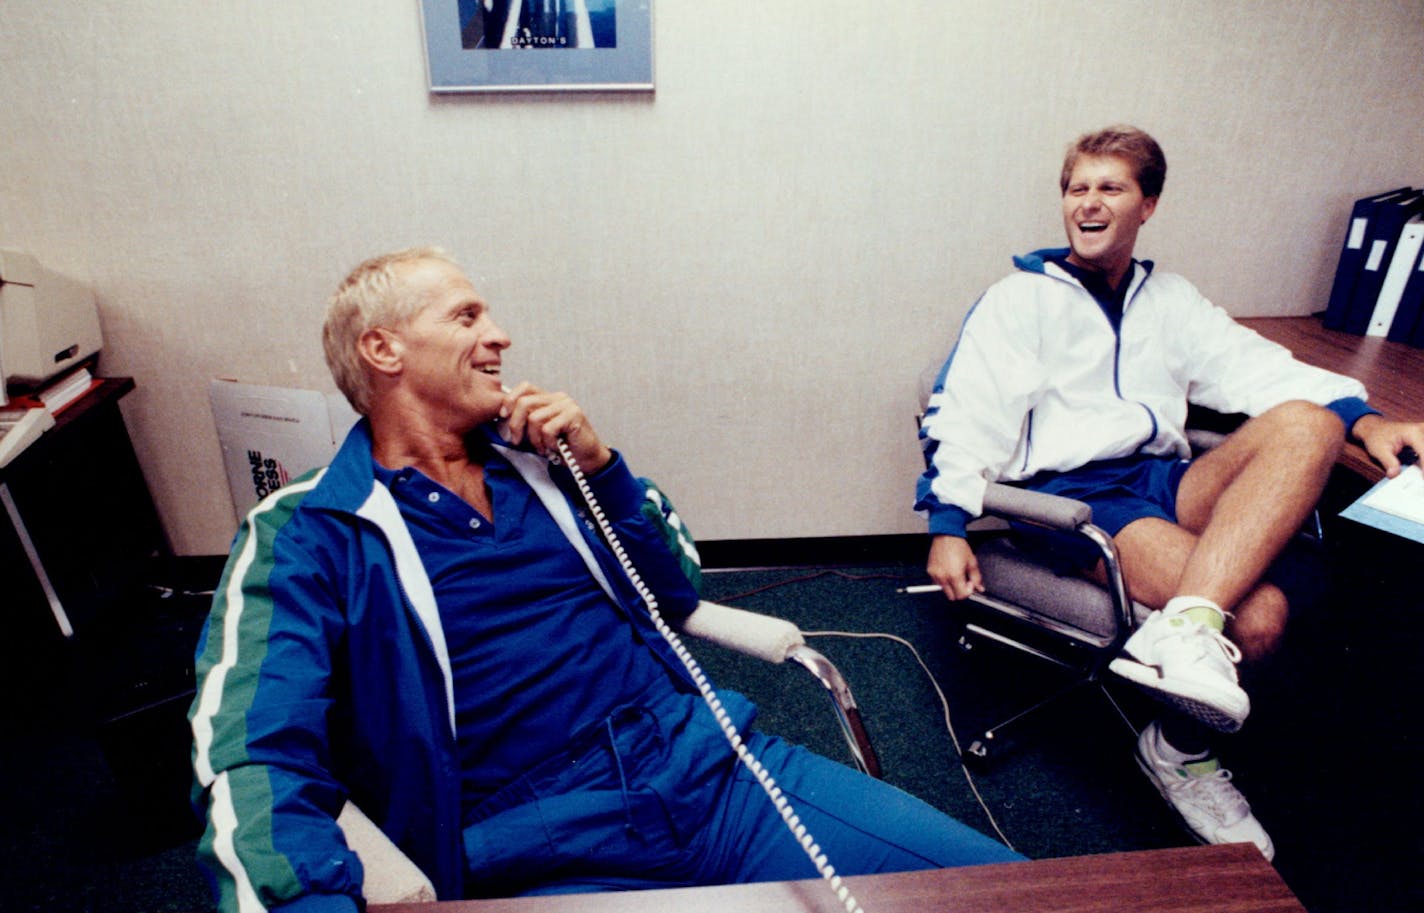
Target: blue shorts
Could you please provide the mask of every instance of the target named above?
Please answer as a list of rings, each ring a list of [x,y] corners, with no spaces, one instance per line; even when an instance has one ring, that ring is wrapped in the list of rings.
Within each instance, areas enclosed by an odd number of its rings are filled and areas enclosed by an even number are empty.
[[[1077,499],[1093,507],[1093,523],[1115,537],[1127,524],[1144,517],[1157,517],[1176,524],[1177,489],[1191,462],[1171,457],[1142,456],[1096,462],[1076,470],[1059,473],[1042,473],[1016,485],[1020,487]],[[1329,587],[1321,542],[1309,537],[1295,535],[1267,569],[1263,579],[1277,586],[1284,594],[1294,616],[1317,605]],[[1016,523],[1017,543],[1060,573],[1076,573],[1094,567],[1102,556],[1096,545],[1077,535]]]
[[[1095,462],[1075,470],[1063,472],[1043,472],[1019,484],[1025,488],[1080,500],[1092,506],[1094,524],[1114,536],[1131,522],[1144,517],[1155,517],[1175,523],[1177,491],[1181,480],[1191,462],[1173,457],[1139,456]]]
[[[1134,520],[1152,516],[1176,524],[1176,504],[1179,485],[1191,462],[1173,457],[1134,456],[1095,462],[1075,470],[1060,472],[1043,472],[1016,485],[1023,488],[1080,500],[1092,507],[1094,524],[1113,537]],[[1025,531],[1036,551],[1045,551],[1054,564],[1076,569],[1091,567],[1099,558],[1097,547],[1078,536],[1035,529]]]

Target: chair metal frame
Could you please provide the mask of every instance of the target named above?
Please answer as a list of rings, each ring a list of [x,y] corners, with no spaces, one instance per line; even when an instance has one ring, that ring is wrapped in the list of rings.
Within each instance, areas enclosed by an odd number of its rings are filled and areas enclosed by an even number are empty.
[[[971,595],[967,601],[991,614],[986,617],[1009,622],[1006,626],[975,618],[962,620],[961,649],[971,650],[975,636],[1032,656],[1073,673],[1068,684],[986,728],[969,745],[967,752],[972,759],[985,760],[1003,730],[1083,687],[1095,685],[1131,729],[1131,722],[1103,683],[1108,664],[1135,628],[1138,610],[1127,591],[1116,544],[1106,532],[1093,524],[1091,507],[1081,501],[1022,489],[1000,483],[990,483],[985,492],[983,514],[990,521],[971,524],[971,535],[982,536],[985,525],[995,527],[995,520],[1028,523],[1050,530],[1082,536],[1095,546],[1102,562],[1103,583],[1080,577],[1060,577],[1039,561],[1023,554],[1012,543],[1012,533],[1004,531],[985,542],[975,543],[986,592]],[[1052,574],[1060,585],[1096,590],[1103,600],[1099,629],[1081,627],[1007,594],[1027,574],[1042,582]],[[1045,633],[1061,649],[1034,645]],[[1037,638],[1022,636],[1030,631],[1041,635]]]
[[[703,600],[683,624],[683,631],[735,651],[775,663],[792,662],[808,671],[825,690],[856,768],[876,779],[882,776],[881,765],[865,726],[861,712],[847,681],[834,664],[822,654],[809,646],[799,628],[788,620]]]
[[[1083,501],[988,481],[983,500],[981,517],[969,525],[986,592],[973,594],[966,601],[982,609],[981,615],[1006,623],[1007,631],[986,621],[962,620],[961,649],[971,651],[974,636],[1038,658],[1074,675],[1065,686],[983,730],[966,748],[966,760],[986,760],[1001,731],[1087,685],[1096,686],[1130,729],[1136,729],[1103,683],[1108,664],[1135,628],[1138,609],[1129,596],[1116,544],[1108,533],[1092,523],[1092,508]],[[1010,574],[1027,574],[1042,579],[1054,573],[1041,562],[1015,551],[1008,523],[1026,523],[1057,532],[1080,535],[1093,544],[1101,559],[1105,582],[1099,584],[1084,577],[1062,578],[1066,585],[1097,588],[1106,595],[1103,629],[1095,631],[1072,625],[1052,615],[1004,597]],[[921,429],[938,364],[931,364],[921,373],[916,428]],[[1045,634],[1061,650],[1065,645],[1074,658],[1070,659],[1033,644]],[[998,531],[997,539],[981,542],[986,528]],[[1039,637],[1015,636],[1034,631]]]

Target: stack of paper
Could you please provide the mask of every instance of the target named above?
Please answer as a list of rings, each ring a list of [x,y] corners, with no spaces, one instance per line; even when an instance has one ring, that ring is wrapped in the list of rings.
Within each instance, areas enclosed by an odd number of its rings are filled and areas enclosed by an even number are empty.
[[[1341,516],[1420,542],[1424,544],[1424,473],[1417,464],[1406,467],[1396,478],[1382,480],[1342,512]]]

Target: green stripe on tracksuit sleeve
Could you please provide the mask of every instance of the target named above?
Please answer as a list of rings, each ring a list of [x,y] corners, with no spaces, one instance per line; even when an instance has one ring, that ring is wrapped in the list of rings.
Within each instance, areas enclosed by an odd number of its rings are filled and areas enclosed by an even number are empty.
[[[198,686],[190,716],[194,735],[195,805],[206,811],[207,826],[197,851],[219,884],[219,910],[260,910],[306,890],[292,865],[274,847],[272,810],[276,804],[268,767],[251,762],[248,747],[247,716],[258,689],[274,608],[270,579],[273,569],[273,544],[300,501],[317,479],[300,480],[265,500],[249,514],[234,541],[231,556],[222,576],[195,664]]]
[[[638,481],[646,487],[645,499],[640,509],[641,513],[658,528],[669,551],[676,557],[683,572],[696,591],[701,592],[702,574],[699,554],[690,531],[681,519],[669,498],[649,479],[639,477]]]

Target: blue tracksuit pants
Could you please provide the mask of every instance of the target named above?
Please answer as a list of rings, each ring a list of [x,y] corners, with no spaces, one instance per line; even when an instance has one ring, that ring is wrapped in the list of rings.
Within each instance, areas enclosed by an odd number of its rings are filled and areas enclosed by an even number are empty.
[[[814,878],[817,872],[750,772],[735,758],[720,728],[698,695],[668,694],[616,711],[599,726],[573,737],[567,750],[540,764],[478,806],[464,836],[469,872],[466,891],[472,896],[499,896]],[[776,737],[749,732],[754,706],[733,691],[720,696],[750,749],[764,765],[839,874],[850,875],[1020,860],[1021,856],[898,789]]]

